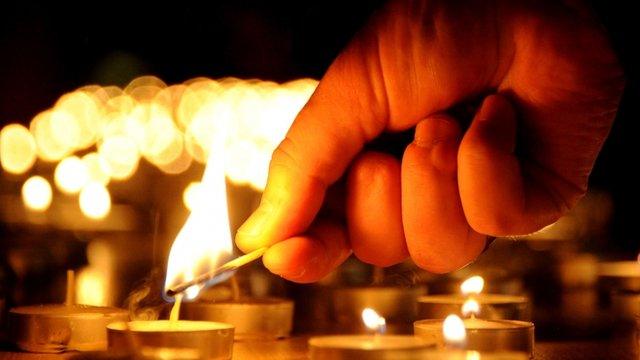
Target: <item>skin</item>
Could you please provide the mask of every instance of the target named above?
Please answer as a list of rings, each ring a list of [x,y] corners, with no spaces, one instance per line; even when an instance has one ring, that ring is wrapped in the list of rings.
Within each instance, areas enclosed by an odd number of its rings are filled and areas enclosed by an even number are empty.
[[[474,260],[485,246],[487,236],[501,236],[531,233],[559,219],[585,194],[590,171],[613,122],[624,84],[622,71],[601,26],[587,8],[577,1],[399,1],[388,2],[335,60],[271,159],[268,183],[258,209],[239,230],[235,241],[243,252],[271,245],[262,260],[271,271],[295,282],[315,282],[339,265],[352,252],[365,262],[381,266],[393,265],[410,256],[418,266],[436,273],[452,271]],[[386,132],[404,131],[415,127],[415,140],[407,146],[401,162],[383,153],[363,151],[364,145]],[[317,220],[328,187],[345,175],[347,179],[346,221]],[[483,100],[466,132],[446,110],[478,96]]]

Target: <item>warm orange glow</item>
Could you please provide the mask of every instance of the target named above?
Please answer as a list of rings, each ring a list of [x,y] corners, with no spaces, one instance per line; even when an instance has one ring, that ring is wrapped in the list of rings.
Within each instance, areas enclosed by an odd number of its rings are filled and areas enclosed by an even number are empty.
[[[475,275],[467,279],[462,283],[460,287],[461,291],[464,295],[468,295],[477,294],[481,293],[484,287],[484,279],[480,276]]]
[[[54,181],[59,190],[68,194],[77,194],[87,182],[89,179],[89,175],[88,170],[84,162],[76,156],[71,156],[62,160],[56,167],[54,174]]]
[[[110,175],[114,180],[125,180],[133,175],[138,166],[140,156],[135,142],[130,138],[126,136],[118,136],[117,135],[108,138],[99,146],[98,151],[100,155],[106,162],[108,164]]]
[[[211,148],[215,138],[220,141],[219,151],[224,152],[224,173],[233,183],[248,185],[260,191],[265,187],[271,154],[284,137],[295,117],[314,91],[318,82],[311,79],[301,79],[282,84],[267,81],[226,78],[217,80],[198,78],[187,81],[183,84],[168,86],[159,78],[152,76],[143,76],[132,80],[124,89],[114,86],[88,85],[63,95],[52,108],[40,113],[31,121],[28,135],[22,127],[20,136],[12,136],[19,145],[11,145],[3,138],[1,158],[4,170],[15,173],[25,172],[35,163],[34,152],[42,161],[57,162],[77,152],[97,146],[97,155],[91,153],[82,159],[91,180],[105,185],[111,180],[127,180],[136,172],[140,159],[145,159],[166,174],[179,174],[188,169],[193,161],[205,164],[212,155]]]
[[[22,189],[22,199],[25,206],[30,209],[36,211],[44,211],[49,208],[52,201],[52,190],[51,186],[47,180],[40,176],[33,176],[24,182]]]
[[[466,340],[466,331],[463,320],[456,315],[452,314],[446,317],[443,323],[443,335],[446,343],[453,345],[458,345],[462,343]]]
[[[38,114],[31,122],[30,126],[30,130],[33,135],[36,142],[38,155],[42,160],[50,162],[58,161],[70,153],[71,149],[68,144],[63,144],[53,135],[52,124],[52,111],[48,110]]]
[[[0,164],[5,171],[15,174],[21,174],[26,172],[32,167],[36,160],[36,146],[34,138],[27,128],[19,124],[9,124],[0,130]]]
[[[105,186],[99,183],[91,182],[83,187],[79,197],[79,203],[82,213],[86,216],[93,219],[101,219],[107,216],[111,208],[111,198],[109,193]]]
[[[92,152],[83,156],[82,160],[86,167],[88,173],[88,177],[89,181],[91,181],[106,185],[110,182],[110,169],[109,165],[106,160],[101,157],[98,153]]]
[[[168,261],[167,275],[165,282],[165,288],[172,287],[184,281],[188,281],[201,274],[212,270],[231,258],[233,249],[231,233],[229,226],[224,169],[224,155],[222,150],[212,153],[198,190],[199,197],[208,201],[196,201],[191,204],[191,214],[172,245]],[[196,298],[202,286],[193,286],[186,291],[186,299]],[[214,143],[220,146],[221,141]]]
[[[105,306],[109,305],[107,295],[105,291],[108,287],[107,275],[102,270],[89,266],[82,269],[77,276],[76,285],[76,300],[78,304],[98,306]]]
[[[201,191],[202,193],[201,186],[201,182],[191,182],[185,189],[183,193],[183,203],[185,207],[191,211],[195,208],[197,203],[202,198]]]

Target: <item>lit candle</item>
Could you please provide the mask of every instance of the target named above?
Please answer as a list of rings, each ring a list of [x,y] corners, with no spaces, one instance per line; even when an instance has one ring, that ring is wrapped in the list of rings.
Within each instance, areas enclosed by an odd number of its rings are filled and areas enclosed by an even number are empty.
[[[107,349],[107,336],[106,325],[115,321],[126,321],[129,317],[127,311],[118,308],[81,305],[75,303],[75,276],[73,271],[68,271],[66,299],[64,304],[52,304],[16,307],[11,309],[9,313],[10,338],[20,349],[31,352],[48,353],[56,353],[73,350],[80,351],[98,351]]]
[[[127,350],[135,355],[146,358],[163,359],[179,359],[183,360],[194,359],[231,359],[233,346],[233,325],[214,322],[179,320],[175,321],[167,320],[156,320],[154,321],[137,321],[113,323],[107,326],[109,346],[110,350]]]
[[[442,347],[448,346],[463,349],[481,351],[516,351],[533,354],[534,330],[533,323],[515,320],[502,320],[480,319],[476,317],[480,310],[479,304],[473,299],[469,299],[462,307],[462,313],[470,318],[463,319],[452,313],[444,319],[431,319],[416,321],[414,325],[414,334]]]
[[[442,340],[438,339],[445,348],[434,351],[426,355],[423,359],[440,359],[455,360],[459,359],[470,360],[490,359],[519,360],[529,359],[531,353],[520,351],[507,351],[493,347],[492,349],[480,351],[474,347],[478,339],[477,334],[469,333],[470,328],[466,326],[471,322],[476,322],[476,318],[466,319],[471,321],[464,321],[455,314],[451,314],[438,326],[436,325],[431,336],[439,332],[442,336]],[[474,350],[464,350],[470,348]]]
[[[426,293],[426,287],[422,286],[405,287],[395,286],[368,286],[366,287],[350,287],[334,289],[331,295],[332,315],[336,331],[342,332],[359,333],[366,330],[359,318],[361,309],[368,307],[376,309],[381,315],[387,319],[387,333],[411,333],[411,323],[417,319],[417,300]]]
[[[478,276],[473,276],[463,282],[460,287],[461,294],[432,295],[422,296],[418,299],[418,318],[427,319],[441,319],[452,313],[462,315],[460,312],[461,307],[467,299],[472,298],[482,306],[483,312],[482,317],[486,319],[507,319],[528,321],[531,317],[531,311],[530,302],[528,298],[524,296],[520,296],[497,294],[486,294],[482,293],[484,286],[484,281],[482,277]]]
[[[311,359],[422,359],[429,349],[433,347],[434,343],[413,336],[401,335],[385,335],[386,321],[372,309],[367,308],[362,311],[362,322],[374,333],[367,335],[341,335],[312,337],[309,341],[310,355]]]
[[[599,280],[601,288],[610,296],[613,311],[620,320],[629,321],[633,321],[640,313],[640,255],[638,261],[628,261],[606,262],[600,263],[598,269]]]
[[[190,320],[201,320],[222,322],[232,324],[235,328],[235,340],[264,339],[275,339],[289,337],[292,328],[294,304],[291,300],[279,298],[256,298],[242,296],[236,277],[234,275],[229,282],[233,295],[231,299],[220,301],[198,301],[184,304],[181,313],[182,318]]]

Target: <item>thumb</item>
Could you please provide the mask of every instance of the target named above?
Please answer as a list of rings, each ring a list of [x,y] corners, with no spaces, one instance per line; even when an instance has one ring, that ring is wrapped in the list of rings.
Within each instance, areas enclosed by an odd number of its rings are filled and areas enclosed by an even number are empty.
[[[358,36],[330,67],[309,101],[298,115],[289,131],[272,156],[267,184],[258,208],[240,228],[236,236],[236,242],[239,248],[245,252],[264,246],[268,246],[303,232],[308,228],[322,205],[326,189],[342,175],[350,162],[362,148],[364,143],[374,138],[383,131],[387,117],[386,98],[377,55],[369,45],[376,34],[363,33]]]

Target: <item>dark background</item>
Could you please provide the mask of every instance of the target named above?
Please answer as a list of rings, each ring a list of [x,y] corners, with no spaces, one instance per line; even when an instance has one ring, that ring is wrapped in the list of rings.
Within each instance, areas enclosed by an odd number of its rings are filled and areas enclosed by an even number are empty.
[[[166,6],[156,2],[147,6],[131,2],[85,2],[81,5],[63,5],[58,2],[43,4],[3,2],[0,6],[0,125],[10,122],[28,123],[35,114],[51,106],[59,96],[80,86],[93,83],[123,85],[136,76],[152,73],[170,84],[201,76],[216,78],[226,76],[268,79],[280,81],[303,77],[319,78],[337,54],[369,16],[383,1],[314,1],[293,2],[271,1],[209,1],[204,4],[175,1]],[[598,1],[593,4],[606,26],[627,72],[628,82],[622,105],[610,136],[599,158],[591,180],[592,188],[608,191],[614,199],[612,238],[604,250],[637,252],[636,224],[638,215],[639,193],[637,125],[639,100],[637,79],[638,63],[636,12],[623,2]]]

